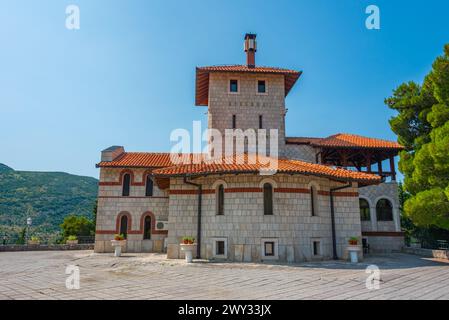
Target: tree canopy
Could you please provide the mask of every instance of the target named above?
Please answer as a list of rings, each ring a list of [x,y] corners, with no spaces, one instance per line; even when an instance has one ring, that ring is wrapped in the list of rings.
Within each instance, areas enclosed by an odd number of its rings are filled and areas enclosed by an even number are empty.
[[[404,212],[416,225],[427,227],[434,226],[449,230],[449,43],[444,47],[444,54],[436,58],[429,73],[421,84],[410,82],[400,85],[385,102],[392,109],[399,113],[389,121],[392,129],[398,136],[398,142],[405,146],[406,150],[402,151],[400,155],[399,168],[404,175],[404,187],[411,197],[405,201]]]

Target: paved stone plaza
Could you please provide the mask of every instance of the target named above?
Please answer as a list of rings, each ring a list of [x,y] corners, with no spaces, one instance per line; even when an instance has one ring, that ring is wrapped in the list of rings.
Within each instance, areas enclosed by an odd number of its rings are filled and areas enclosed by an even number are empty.
[[[355,266],[345,262],[319,262],[290,265],[239,263],[213,263],[202,261],[187,265],[181,260],[166,260],[164,254],[126,254],[118,259],[109,254],[96,254],[91,251],[51,251],[46,252],[10,252],[0,253],[0,299],[208,299],[449,299],[449,263],[421,258],[417,256],[398,254],[386,256],[374,256]],[[364,269],[371,264],[376,264],[381,270],[380,290],[368,290],[365,285],[368,275]],[[65,273],[67,265],[75,265],[80,267],[80,289],[67,290]]]

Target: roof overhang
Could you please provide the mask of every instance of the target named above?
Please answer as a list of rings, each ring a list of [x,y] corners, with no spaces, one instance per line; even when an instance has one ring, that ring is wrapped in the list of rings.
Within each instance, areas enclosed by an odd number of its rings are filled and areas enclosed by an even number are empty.
[[[209,90],[209,83],[210,73],[214,72],[237,73],[262,74],[276,74],[284,76],[284,81],[285,95],[286,97],[294,85],[301,75],[303,71],[297,71],[286,69],[263,67],[247,68],[249,67],[237,65],[235,66],[227,66],[205,67],[196,67],[196,83],[195,106],[208,106]]]

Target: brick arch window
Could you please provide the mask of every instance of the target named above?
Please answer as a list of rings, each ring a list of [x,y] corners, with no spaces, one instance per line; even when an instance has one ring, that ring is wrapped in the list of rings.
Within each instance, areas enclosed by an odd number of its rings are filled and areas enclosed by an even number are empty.
[[[224,186],[225,185],[221,184],[217,187],[216,192],[217,211],[216,215],[224,215]]]
[[[149,197],[153,196],[153,180],[150,174],[148,174],[147,176],[146,174],[145,189],[145,196]]]
[[[263,185],[263,197],[264,211],[264,215],[273,215],[273,186],[269,183],[268,182]]]
[[[131,217],[129,213],[127,212],[121,212],[117,217],[117,223],[116,221],[117,226],[116,227],[117,231],[119,234],[123,234],[125,238],[126,239],[131,229]]]
[[[152,221],[152,217],[150,215],[146,215],[144,218],[143,226],[144,224],[143,233],[143,239],[146,240],[150,240],[151,238]]]
[[[376,205],[376,211],[377,221],[393,221],[393,209],[392,204],[389,199],[379,199]]]
[[[371,220],[370,213],[370,206],[367,200],[362,198],[360,198],[359,201],[360,213],[361,217],[361,221],[369,221]]]
[[[130,194],[131,176],[131,174],[130,173],[126,173],[123,175],[122,188],[122,196],[129,196]]]

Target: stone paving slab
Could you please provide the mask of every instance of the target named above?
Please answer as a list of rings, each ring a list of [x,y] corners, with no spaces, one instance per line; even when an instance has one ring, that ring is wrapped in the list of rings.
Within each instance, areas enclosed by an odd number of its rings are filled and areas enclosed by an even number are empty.
[[[197,261],[193,264],[186,265],[183,260],[167,260],[163,254],[126,254],[118,259],[110,254],[97,254],[90,251],[50,251],[46,252],[0,252],[0,300],[19,299],[176,299],[184,300],[203,299],[309,299],[316,300],[341,299],[449,299],[449,262],[403,254],[373,256],[356,265],[341,261],[319,262],[296,264],[215,263],[204,261]],[[367,278],[366,267],[373,264],[379,266],[381,273],[380,290],[368,290],[365,283]],[[80,289],[66,289],[66,267],[70,265],[77,265],[80,270]]]

